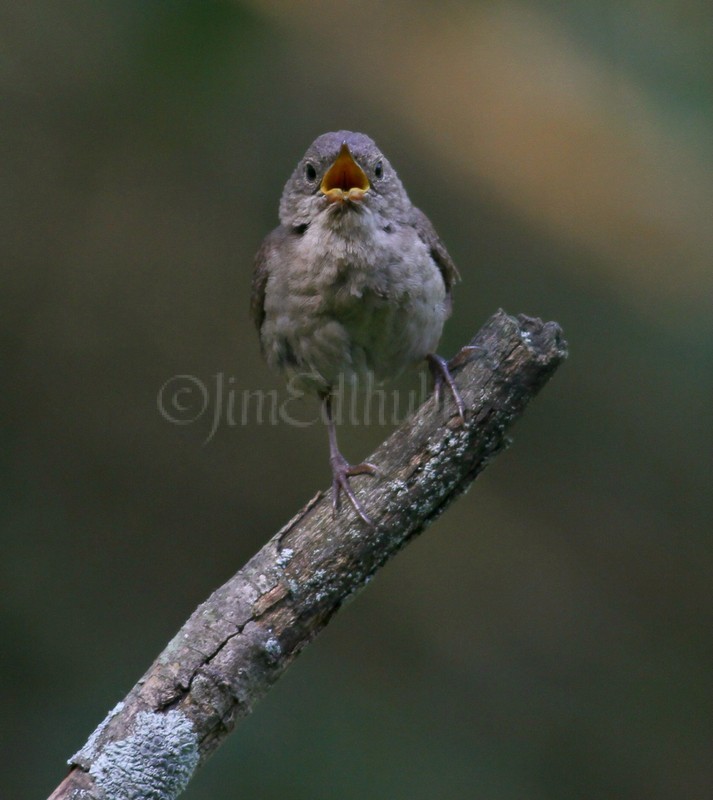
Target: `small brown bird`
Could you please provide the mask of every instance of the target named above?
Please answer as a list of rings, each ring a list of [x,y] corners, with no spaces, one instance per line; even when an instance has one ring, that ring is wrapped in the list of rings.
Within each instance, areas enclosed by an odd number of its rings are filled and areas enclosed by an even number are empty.
[[[270,367],[285,374],[298,387],[317,394],[323,401],[328,425],[334,512],[339,508],[340,491],[344,491],[357,513],[368,524],[373,524],[349,484],[350,476],[377,472],[372,463],[349,464],[338,449],[331,397],[340,380],[358,381],[371,374],[377,381],[394,377],[411,364],[427,359],[435,377],[437,394],[445,381],[463,419],[464,409],[445,360],[434,354],[446,319],[450,315],[452,286],[459,276],[454,264],[428,218],[412,204],[393,167],[367,135],[346,131],[324,133],[313,142],[285,186],[279,208],[280,225],[266,237],[256,257],[251,304],[264,355]]]

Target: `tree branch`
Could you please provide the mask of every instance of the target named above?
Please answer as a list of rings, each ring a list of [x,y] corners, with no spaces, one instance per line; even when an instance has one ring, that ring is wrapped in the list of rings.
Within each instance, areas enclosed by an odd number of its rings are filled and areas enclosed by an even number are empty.
[[[82,749],[70,759],[71,771],[49,800],[125,800],[148,797],[167,800],[181,793],[193,774],[286,669],[300,651],[321,630],[346,599],[365,584],[385,561],[441,514],[456,497],[463,493],[486,464],[509,443],[504,434],[567,354],[559,325],[521,316],[516,319],[500,311],[489,320],[472,342],[476,349],[459,354],[451,364],[466,407],[466,425],[461,424],[450,396],[444,396],[445,410],[430,399],[367,459],[379,466],[380,476],[353,478],[353,485],[377,527],[369,530],[346,502],[335,520],[329,500],[320,493],[285,526],[235,576],[202,603],[138,683],[99,726]]]

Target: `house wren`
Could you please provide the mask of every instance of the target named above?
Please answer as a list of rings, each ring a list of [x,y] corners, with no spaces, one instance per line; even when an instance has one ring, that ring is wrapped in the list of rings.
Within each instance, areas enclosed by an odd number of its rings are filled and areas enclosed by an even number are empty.
[[[377,472],[372,463],[349,464],[338,449],[331,395],[341,380],[357,381],[370,374],[376,381],[394,377],[411,364],[427,359],[435,378],[437,392],[444,383],[453,395],[461,420],[465,411],[445,360],[434,354],[451,307],[451,290],[458,277],[456,267],[427,217],[412,204],[396,172],[368,135],[346,131],[324,133],[312,143],[285,186],[279,206],[280,225],[266,237],[256,257],[251,304],[263,352],[269,366],[285,374],[297,386],[318,395],[324,404],[329,434],[333,508],[336,514],[342,490],[365,523],[373,524],[349,483],[350,476]]]

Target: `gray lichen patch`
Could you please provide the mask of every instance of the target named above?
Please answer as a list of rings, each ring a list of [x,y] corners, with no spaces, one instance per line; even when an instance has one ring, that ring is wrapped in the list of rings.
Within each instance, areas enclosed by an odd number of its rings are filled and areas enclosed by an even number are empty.
[[[273,663],[277,663],[282,655],[282,648],[278,639],[271,635],[265,642],[264,649],[268,662]]]
[[[294,552],[292,548],[287,547],[279,551],[276,559],[276,563],[278,567],[283,568],[288,565],[292,558],[294,554]]]
[[[97,756],[97,744],[101,735],[112,718],[122,711],[125,703],[121,701],[109,712],[105,718],[93,732],[83,747],[69,759],[67,763],[71,766],[78,766],[87,769]]]
[[[153,800],[174,800],[187,785],[198,763],[199,757],[197,737],[192,724],[182,711],[173,710],[165,713],[149,712],[139,712],[133,721],[131,732],[126,738],[107,744],[92,763],[89,770],[98,787],[112,800],[136,800],[141,797]]]

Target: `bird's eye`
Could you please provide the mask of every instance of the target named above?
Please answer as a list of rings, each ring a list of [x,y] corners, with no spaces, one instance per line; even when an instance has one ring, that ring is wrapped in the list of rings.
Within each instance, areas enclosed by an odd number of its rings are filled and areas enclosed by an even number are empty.
[[[308,162],[305,166],[305,176],[308,181],[311,182],[315,180],[317,176],[317,171],[313,164]]]
[[[379,160],[375,165],[374,170],[374,174],[377,179],[381,178],[383,175],[383,164],[381,160]]]

